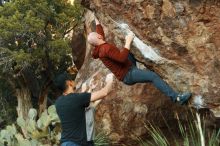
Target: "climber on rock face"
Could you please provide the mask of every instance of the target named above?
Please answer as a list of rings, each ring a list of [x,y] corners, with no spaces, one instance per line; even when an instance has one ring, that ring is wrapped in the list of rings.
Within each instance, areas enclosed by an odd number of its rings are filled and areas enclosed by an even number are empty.
[[[85,93],[75,93],[75,83],[67,73],[66,72],[61,74],[54,80],[55,85],[64,93],[56,100],[56,101],[55,105],[57,113],[60,119],[62,128],[61,139],[61,146],[88,146],[87,139],[86,123],[85,114],[85,108],[89,106],[90,102],[96,101],[101,99],[105,97],[110,91],[112,87],[113,80],[113,76],[112,74],[108,74],[106,78],[106,86],[100,90],[95,92],[89,93],[83,92]]]
[[[88,34],[87,39],[89,43],[95,47],[92,52],[93,58],[97,59],[99,58],[108,69],[115,75],[117,79],[128,85],[132,85],[136,83],[145,83],[149,82],[153,83],[153,85],[167,96],[170,97],[173,102],[176,102],[182,105],[187,103],[192,94],[187,92],[183,93],[178,93],[173,90],[166,82],[161,79],[159,75],[152,71],[148,70],[142,70],[137,68],[136,65],[136,60],[133,55],[134,54],[129,53],[130,49],[130,46],[133,40],[134,36],[134,34],[128,34],[125,38],[125,45],[123,49],[119,50],[115,45],[107,43],[105,40],[105,37],[103,29],[100,23],[97,18],[95,18],[96,28],[96,32],[92,32]]]

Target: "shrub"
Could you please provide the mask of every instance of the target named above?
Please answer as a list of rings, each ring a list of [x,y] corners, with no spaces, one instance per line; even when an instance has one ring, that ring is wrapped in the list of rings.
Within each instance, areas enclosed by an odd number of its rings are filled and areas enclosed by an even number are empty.
[[[197,113],[196,112],[196,116],[193,116],[193,120],[188,118],[186,119],[187,121],[187,123],[182,123],[179,119],[177,114],[179,132],[180,130],[181,137],[177,139],[174,137],[173,136],[173,140],[176,146],[183,146],[181,145],[188,146],[219,146],[220,144],[220,129],[211,131],[211,134],[208,134],[208,132],[206,132],[205,125],[205,123],[202,123],[200,115]],[[164,134],[158,127],[150,123],[147,125],[146,123],[146,127],[149,132],[150,136],[152,137],[153,141],[139,139],[141,145],[144,146],[151,146],[149,145],[156,146],[154,145],[163,146],[169,146],[170,144],[167,137]],[[168,124],[166,123],[169,130],[170,130]],[[173,134],[171,133],[170,133],[171,135]]]
[[[28,117],[26,121],[21,117],[18,117],[17,120],[16,124],[8,125],[5,129],[0,131],[0,146],[49,146],[53,145],[54,146],[58,146],[61,135],[61,127],[59,118],[56,112],[55,106],[53,105],[46,110],[42,113],[38,120],[36,120],[37,118],[37,113],[36,109],[33,109],[33,108],[29,110]],[[96,137],[95,138],[95,145],[100,146],[108,146],[108,141],[106,135],[103,133],[98,133]]]
[[[36,120],[37,114],[37,113],[36,109],[30,109],[28,115],[28,119],[25,121],[22,117],[18,117],[17,120],[16,125],[14,124],[11,125],[6,127],[5,129],[0,132],[0,145],[15,146],[44,146],[51,145],[55,146],[59,144],[60,134],[61,129],[60,128],[60,122],[57,114],[54,105],[53,105],[48,108],[48,109],[44,111],[38,120]]]

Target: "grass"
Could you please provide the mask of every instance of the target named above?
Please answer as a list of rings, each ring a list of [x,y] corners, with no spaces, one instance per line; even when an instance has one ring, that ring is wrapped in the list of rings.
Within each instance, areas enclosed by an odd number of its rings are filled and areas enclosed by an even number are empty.
[[[108,146],[109,145],[109,141],[106,134],[102,132],[101,132],[97,134],[94,141],[95,142],[95,146]]]
[[[182,122],[179,118],[178,114],[176,114],[178,128],[178,132],[180,135],[178,138],[174,135],[170,127],[165,119],[164,118],[165,123],[168,128],[169,137],[163,133],[161,129],[157,126],[156,126],[149,122],[150,123],[145,124],[145,126],[149,133],[152,139],[150,140],[144,140],[139,138],[140,145],[143,146],[171,146],[171,141],[172,139],[172,146],[219,146],[220,144],[220,129],[216,129],[209,131],[204,127],[206,127],[205,123],[201,117],[197,112],[196,114],[192,114],[192,117],[188,116],[186,116],[185,122]],[[170,139],[171,136],[171,140]]]

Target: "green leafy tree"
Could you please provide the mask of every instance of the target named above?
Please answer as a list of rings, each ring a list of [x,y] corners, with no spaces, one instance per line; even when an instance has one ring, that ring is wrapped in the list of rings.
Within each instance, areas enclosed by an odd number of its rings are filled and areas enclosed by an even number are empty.
[[[66,69],[67,67],[72,65],[71,53],[70,40],[65,36],[73,30],[75,30],[80,22],[83,11],[80,5],[76,3],[72,5],[66,0],[12,0],[0,7],[0,74],[0,78],[4,78],[10,85],[13,90],[18,101],[17,112],[19,116],[26,117],[29,109],[32,107],[31,97],[37,98],[40,110],[40,114],[46,107],[47,103],[47,96],[52,82],[53,76],[57,73]]]

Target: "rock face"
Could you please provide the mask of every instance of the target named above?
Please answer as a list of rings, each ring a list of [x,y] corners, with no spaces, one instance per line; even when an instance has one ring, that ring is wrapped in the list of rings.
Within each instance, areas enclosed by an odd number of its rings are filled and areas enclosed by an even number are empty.
[[[86,33],[94,31],[93,14],[90,10],[95,12],[103,26],[106,34],[107,41],[114,43],[119,47],[124,46],[124,35],[132,31],[136,36],[133,42],[132,52],[139,61],[143,63],[140,68],[146,69],[146,67],[155,71],[177,91],[190,91],[193,93],[192,106],[198,108],[209,108],[216,116],[220,116],[220,110],[219,106],[220,102],[220,58],[220,3],[216,0],[205,1],[201,0],[189,0],[185,1],[177,0],[82,0],[82,5],[90,9],[85,14],[85,27]],[[109,138],[114,142],[122,143],[124,140],[127,144],[146,133],[145,123],[149,120],[159,123],[163,120],[160,115],[163,115],[168,121],[173,119],[174,111],[183,112],[189,107],[181,107],[172,103],[172,102],[149,83],[145,84],[137,84],[132,86],[128,86],[118,81],[115,81],[113,90],[110,95],[103,100],[97,111],[97,128],[103,130],[109,134]],[[101,61],[92,59],[91,54],[91,46],[87,44],[87,48],[84,63],[77,76],[79,88],[82,82],[90,80],[90,77],[95,74],[94,78],[98,83],[97,90],[103,85],[103,81],[109,70],[103,65]]]

